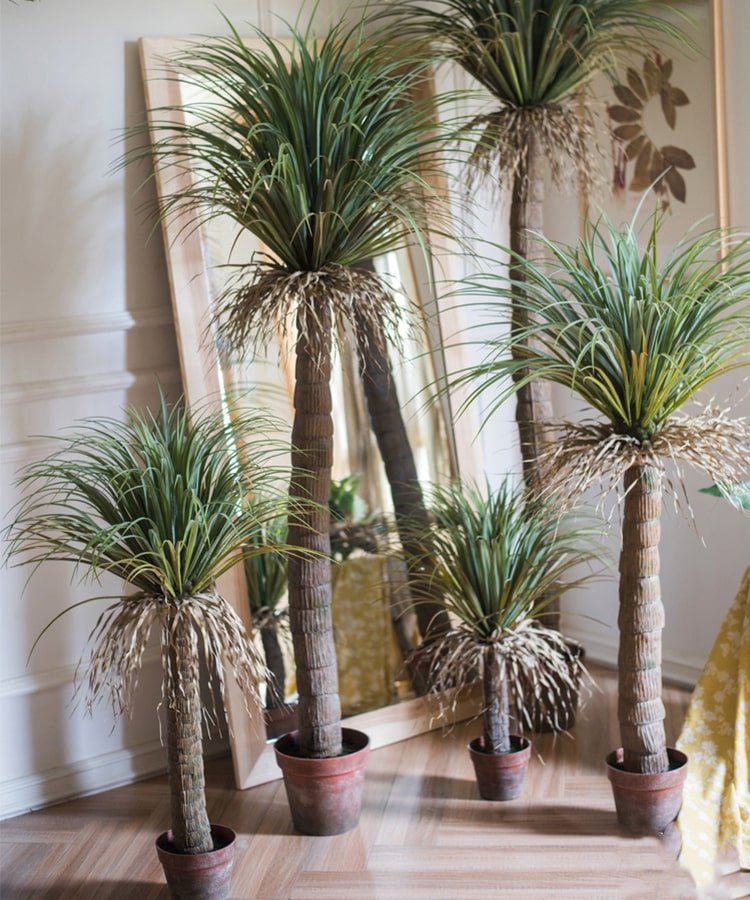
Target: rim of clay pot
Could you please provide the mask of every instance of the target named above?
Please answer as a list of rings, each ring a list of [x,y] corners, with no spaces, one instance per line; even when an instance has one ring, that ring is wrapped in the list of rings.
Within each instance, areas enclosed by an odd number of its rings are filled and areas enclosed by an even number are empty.
[[[658,780],[662,786],[666,787],[680,783],[685,778],[688,756],[676,748],[667,748],[667,753],[670,764],[669,771],[658,773],[642,773],[626,771],[622,766],[624,755],[623,747],[609,752],[605,759],[608,778],[625,786],[630,790],[652,790],[648,783]]]
[[[289,748],[297,745],[298,731],[293,731],[281,736],[274,744],[274,748],[278,765],[284,769],[294,769],[300,776],[307,773],[312,776],[322,768],[331,773],[342,773],[361,766],[370,749],[370,738],[366,733],[350,728],[342,728],[342,739],[345,744],[350,744],[354,749],[337,757],[317,758],[304,757],[288,752]]]
[[[512,750],[506,754],[491,754],[486,752],[483,748],[483,743],[484,739],[483,735],[478,736],[468,743],[468,748],[471,753],[475,753],[485,757],[519,757],[522,755],[526,757],[530,756],[532,746],[531,741],[523,736],[512,734],[510,738]]]
[[[188,854],[178,852],[169,846],[173,843],[173,833],[171,829],[162,833],[154,840],[158,853],[181,858],[190,857],[194,859],[206,858],[232,849],[236,839],[236,833],[230,827],[218,824],[210,824],[210,831],[215,844],[221,842],[221,846],[201,854]]]

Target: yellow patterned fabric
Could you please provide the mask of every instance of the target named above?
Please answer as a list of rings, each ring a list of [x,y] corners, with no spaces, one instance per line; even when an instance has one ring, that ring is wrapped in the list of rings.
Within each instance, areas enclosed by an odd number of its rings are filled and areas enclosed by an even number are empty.
[[[716,858],[727,851],[737,854],[741,868],[750,868],[750,770],[748,761],[750,743],[750,567],[745,573],[741,587],[722,625],[690,703],[682,733],[676,745],[689,757],[689,768],[678,822],[682,836],[681,862],[688,868],[700,889],[714,882]]]
[[[333,591],[332,608],[334,635],[338,665],[340,699],[343,715],[351,715],[390,704],[395,698],[392,627],[386,556],[352,556],[342,564],[333,568]]]

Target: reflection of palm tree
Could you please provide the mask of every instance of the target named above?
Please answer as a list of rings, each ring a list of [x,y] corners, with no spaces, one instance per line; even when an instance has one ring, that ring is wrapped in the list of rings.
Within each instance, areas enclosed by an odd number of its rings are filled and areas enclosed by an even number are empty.
[[[480,134],[473,151],[473,162],[479,171],[511,187],[510,232],[511,265],[531,257],[534,235],[543,232],[544,173],[550,172],[556,182],[564,181],[570,168],[585,185],[596,167],[591,150],[594,143],[588,117],[580,113],[579,100],[591,79],[598,71],[609,70],[623,53],[644,47],[648,35],[678,37],[679,30],[655,14],[667,8],[657,0],[500,0],[444,0],[430,9],[409,3],[404,12],[436,40],[447,57],[458,62],[497,102],[496,108],[473,121]],[[549,385],[542,381],[527,381],[519,368],[516,412],[526,481],[530,487],[537,479],[536,459],[543,449],[543,423],[552,417]],[[522,301],[523,267],[514,270],[515,291],[520,299],[514,306],[512,352],[521,359],[529,314]]]
[[[720,482],[738,483],[749,477],[750,429],[747,423],[711,409],[691,418],[678,413],[708,381],[749,363],[750,319],[746,294],[750,288],[750,240],[745,240],[720,259],[725,233],[714,231],[680,245],[659,265],[656,246],[656,224],[643,250],[632,225],[621,232],[605,222],[591,230],[576,248],[544,242],[553,259],[544,264],[522,263],[524,309],[535,319],[522,336],[534,338],[534,346],[525,346],[520,359],[506,358],[510,339],[499,340],[481,376],[508,397],[517,386],[501,388],[506,375],[522,370],[524,380],[542,378],[574,391],[601,415],[601,422],[566,425],[542,466],[545,478],[579,492],[601,478],[614,487],[622,477],[624,491],[620,577],[619,718],[626,770],[647,773],[665,771],[668,765],[663,724],[664,710],[661,698],[661,635],[663,620],[659,574],[659,545],[664,459],[687,460]],[[505,308],[519,300],[513,285],[488,275],[477,287],[500,299]]]
[[[237,34],[188,49],[175,60],[184,77],[204,91],[209,101],[191,106],[190,124],[175,124],[167,109],[153,126],[155,138],[150,148],[158,163],[190,169],[192,185],[166,198],[162,213],[167,216],[187,210],[202,220],[224,213],[261,240],[274,256],[248,268],[226,297],[219,318],[220,331],[231,347],[242,348],[265,336],[280,322],[297,330],[291,497],[312,501],[289,525],[289,543],[308,552],[289,559],[289,604],[296,663],[302,753],[312,757],[330,757],[341,753],[340,709],[330,608],[331,590],[328,501],[333,450],[330,383],[332,334],[345,334],[344,321],[358,328],[366,321],[374,344],[382,344],[399,310],[382,279],[356,264],[401,246],[427,228],[425,201],[430,192],[426,183],[441,139],[434,126],[434,101],[413,98],[429,72],[427,60],[411,59],[406,67],[388,28],[365,37],[366,21],[349,28],[339,24],[319,43],[296,31],[287,52],[261,34],[262,52],[248,49]]]

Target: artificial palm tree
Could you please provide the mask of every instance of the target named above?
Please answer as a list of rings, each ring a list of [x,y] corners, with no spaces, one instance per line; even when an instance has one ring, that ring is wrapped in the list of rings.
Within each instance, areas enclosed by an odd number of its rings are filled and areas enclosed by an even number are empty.
[[[180,405],[169,409],[164,401],[157,415],[128,410],[126,422],[106,418],[88,419],[78,433],[62,441],[59,451],[26,467],[18,480],[25,494],[9,527],[10,555],[37,567],[55,559],[74,563],[96,581],[107,573],[121,578],[127,585],[100,616],[90,636],[91,658],[84,663],[88,708],[109,697],[116,716],[130,709],[142,659],[152,627],[158,627],[161,642],[173,845],[178,853],[194,854],[212,851],[213,844],[206,807],[202,751],[202,725],[216,719],[217,701],[225,701],[224,663],[228,665],[247,699],[255,698],[265,670],[234,609],[216,592],[216,580],[244,557],[265,553],[268,548],[258,540],[266,517],[278,512],[278,504],[245,504],[248,489],[264,480],[269,446],[265,420],[249,412],[234,421],[235,432],[245,437],[246,468],[240,473],[226,453],[226,425],[220,418],[195,411],[190,420]],[[199,680],[202,659],[209,676],[213,704],[204,712]]]
[[[565,485],[577,494],[602,478],[611,490],[623,480],[622,545],[619,566],[619,718],[626,771],[648,773],[665,772],[669,765],[663,725],[664,711],[661,696],[661,634],[664,616],[659,583],[660,510],[667,462],[686,461],[707,472],[716,482],[738,483],[747,478],[750,455],[750,430],[746,420],[732,420],[726,412],[708,406],[691,417],[681,410],[708,382],[749,362],[750,332],[750,240],[738,240],[722,255],[726,233],[711,231],[684,240],[660,261],[657,249],[658,219],[654,219],[644,247],[633,223],[618,230],[604,218],[589,228],[577,247],[543,242],[552,259],[545,263],[517,262],[525,288],[520,300],[514,282],[488,275],[473,287],[496,298],[506,319],[512,316],[511,305],[521,302],[531,321],[521,333],[492,344],[487,361],[472,376],[484,380],[476,390],[496,389],[498,404],[523,384],[540,378],[572,390],[600,415],[596,421],[562,425],[557,442],[541,458],[542,471],[550,486]],[[523,339],[521,354],[508,359],[511,340]],[[521,371],[522,378],[509,388],[502,379]],[[673,479],[667,478],[666,487],[674,489]]]
[[[286,47],[258,32],[261,49],[248,48],[237,33],[189,47],[174,60],[183,79],[199,87],[206,100],[178,110],[188,115],[177,123],[171,109],[152,111],[152,140],[140,155],[152,154],[157,164],[190,171],[190,184],[168,195],[162,203],[162,215],[185,215],[193,224],[225,214],[260,240],[270,254],[245,267],[225,296],[218,317],[220,335],[230,348],[246,349],[281,325],[294,330],[296,356],[291,497],[313,501],[289,523],[289,543],[305,551],[289,561],[289,600],[300,707],[299,746],[305,756],[324,759],[341,753],[340,708],[330,610],[329,494],[332,454],[330,373],[333,333],[344,335],[344,322],[358,329],[366,322],[371,342],[381,346],[397,314],[397,305],[382,278],[358,264],[412,240],[423,241],[428,228],[439,228],[442,219],[428,182],[442,138],[435,128],[435,102],[417,95],[429,74],[429,62],[412,45],[408,61],[394,41],[395,30],[361,21],[351,27],[338,24],[320,42],[296,29]]]
[[[472,170],[494,181],[499,188],[510,187],[510,242],[512,275],[518,302],[514,303],[512,352],[521,359],[529,319],[523,296],[523,267],[517,264],[532,257],[533,243],[543,230],[544,177],[548,171],[559,185],[567,180],[588,186],[597,167],[591,110],[586,108],[587,88],[597,72],[613,70],[617,61],[629,53],[642,51],[653,37],[690,43],[680,29],[663,17],[668,5],[658,0],[442,0],[428,7],[412,3],[397,7],[408,23],[435,39],[440,53],[460,66],[490,94],[494,108],[472,119],[471,129],[478,133],[471,155]],[[536,460],[544,446],[544,424],[553,417],[549,387],[544,381],[524,380],[522,367],[513,371],[518,382],[516,413],[526,483],[531,488],[539,478]]]
[[[501,755],[513,752],[509,720],[509,692],[513,694],[519,718],[531,725],[524,682],[532,683],[536,695],[552,701],[545,706],[553,709],[560,691],[570,687],[569,656],[563,636],[543,625],[551,601],[574,585],[580,585],[588,576],[570,577],[572,567],[596,558],[600,551],[594,528],[563,515],[548,500],[527,497],[522,488],[505,479],[494,492],[456,483],[433,491],[429,499],[433,523],[429,530],[416,533],[414,545],[427,538],[427,551],[434,561],[434,568],[411,581],[416,596],[433,590],[437,581],[444,604],[457,625],[449,632],[417,652],[428,658],[433,689],[441,692],[472,680],[479,671],[483,680],[483,753]]]

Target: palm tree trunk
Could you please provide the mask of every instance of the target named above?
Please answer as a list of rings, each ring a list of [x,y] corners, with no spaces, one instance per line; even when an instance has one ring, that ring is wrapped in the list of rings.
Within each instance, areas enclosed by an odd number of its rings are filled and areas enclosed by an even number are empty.
[[[624,755],[624,767],[628,772],[657,773],[667,771],[669,767],[663,721],[665,713],[661,695],[661,633],[664,623],[664,612],[661,600],[659,573],[660,565],[659,552],[662,473],[653,467],[634,465],[625,473],[624,484],[626,493],[624,502],[622,547],[620,559],[619,606],[618,622],[620,635],[618,662],[619,672],[618,716]]]
[[[333,451],[332,405],[330,384],[332,327],[330,308],[321,303],[317,318],[309,317],[306,325],[299,323],[297,339],[294,402],[295,412],[292,430],[292,475],[289,493],[291,502],[302,501],[304,507],[290,517],[288,544],[301,550],[301,554],[291,554],[288,566],[289,613],[294,648],[299,699],[299,745],[302,753],[311,758],[330,758],[342,753],[341,712],[331,610],[330,516],[328,509]]]
[[[194,854],[210,852],[214,849],[206,806],[202,738],[201,702],[199,686],[199,671],[197,641],[192,628],[181,619],[174,628],[171,616],[167,622],[169,646],[168,650],[167,747],[171,813],[171,826],[175,848],[179,853]]]
[[[529,135],[526,163],[517,174],[513,184],[510,218],[510,246],[516,258],[527,260],[533,256],[534,233],[539,234],[543,229],[544,175],[545,158],[538,139],[532,130]],[[524,480],[527,488],[532,490],[539,486],[540,477],[538,459],[543,449],[544,439],[544,424],[552,420],[551,385],[546,379],[536,379],[519,388],[516,397],[516,419],[522,456]],[[528,315],[515,298],[522,297],[522,287],[513,287],[514,300],[512,310],[512,330],[514,337],[529,324]],[[554,599],[547,608],[546,625],[559,629],[560,611],[559,599]],[[513,339],[513,356],[517,359],[522,358],[523,341]],[[510,264],[510,275],[513,280],[523,281],[517,265]],[[514,380],[519,381],[525,375],[522,369],[514,374]]]
[[[396,521],[406,558],[416,558],[416,548],[408,538],[408,530],[415,527],[422,532],[426,531],[429,521],[411,447],[408,438],[386,348],[373,332],[371,327],[364,317],[358,317],[357,326],[358,351],[361,375],[371,424],[385,468],[390,487]],[[415,607],[419,629],[423,639],[430,640],[450,630],[450,618],[440,602],[440,596],[436,593],[435,598],[418,603]],[[420,549],[424,553],[424,542]]]
[[[497,755],[506,754],[511,751],[508,694],[504,668],[500,656],[494,647],[487,647],[484,652],[483,678],[484,700],[483,727],[485,752]]]
[[[266,665],[272,676],[267,679],[266,690],[266,709],[279,709],[285,705],[286,668],[283,654],[279,640],[277,628],[273,625],[265,625],[260,631]]]
[[[510,246],[515,256],[528,261],[533,255],[534,237],[532,233],[541,233],[543,227],[544,167],[545,160],[538,138],[531,132],[529,138],[526,165],[518,172],[513,185],[510,219]],[[528,488],[532,489],[537,485],[539,478],[538,458],[543,447],[544,424],[552,419],[551,390],[550,383],[543,379],[536,379],[518,389],[517,395],[516,414],[523,464],[524,478]],[[528,315],[517,302],[513,302],[512,327],[514,336],[528,324]],[[514,339],[514,355],[516,359],[523,358],[522,350],[523,342]],[[515,280],[523,280],[518,267],[511,264],[510,275]],[[522,296],[522,287],[512,289],[517,298]],[[520,380],[524,374],[522,370],[514,375],[516,381]]]

